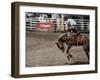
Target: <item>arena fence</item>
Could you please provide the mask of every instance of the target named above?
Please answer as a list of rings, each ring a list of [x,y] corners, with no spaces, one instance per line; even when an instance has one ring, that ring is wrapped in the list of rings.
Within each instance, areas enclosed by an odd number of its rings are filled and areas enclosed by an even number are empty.
[[[64,19],[63,22],[60,18],[56,19],[47,18],[46,20],[39,20],[39,17],[35,18],[34,17],[32,18],[26,18],[26,30],[29,31],[56,31],[56,32],[60,31],[64,31],[65,28],[65,24],[63,23],[65,23]],[[80,31],[85,32],[89,32],[89,28],[90,26],[89,22],[91,22],[87,19],[73,19],[75,20],[77,24],[74,26]],[[64,28],[62,28],[63,26]]]

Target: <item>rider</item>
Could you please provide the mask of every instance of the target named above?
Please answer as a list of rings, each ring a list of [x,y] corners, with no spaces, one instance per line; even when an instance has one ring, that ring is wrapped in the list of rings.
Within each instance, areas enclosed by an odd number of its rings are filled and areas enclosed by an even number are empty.
[[[70,31],[68,32],[73,32],[79,35],[80,34],[80,30],[79,32],[75,26],[76,26],[76,21],[69,16],[67,20],[65,22],[65,32]]]

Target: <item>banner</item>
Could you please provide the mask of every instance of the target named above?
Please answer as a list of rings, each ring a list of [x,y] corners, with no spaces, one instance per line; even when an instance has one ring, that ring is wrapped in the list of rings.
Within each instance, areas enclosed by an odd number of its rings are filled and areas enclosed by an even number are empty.
[[[44,23],[39,22],[37,23],[36,24],[36,31],[47,31],[45,32],[50,31],[54,31],[55,27],[54,29],[54,24],[50,22]]]

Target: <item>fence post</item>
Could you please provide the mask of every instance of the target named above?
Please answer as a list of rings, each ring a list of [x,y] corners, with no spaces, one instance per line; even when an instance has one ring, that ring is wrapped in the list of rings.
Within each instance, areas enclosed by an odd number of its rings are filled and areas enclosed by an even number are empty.
[[[61,14],[61,31],[64,31],[64,16],[65,15]]]

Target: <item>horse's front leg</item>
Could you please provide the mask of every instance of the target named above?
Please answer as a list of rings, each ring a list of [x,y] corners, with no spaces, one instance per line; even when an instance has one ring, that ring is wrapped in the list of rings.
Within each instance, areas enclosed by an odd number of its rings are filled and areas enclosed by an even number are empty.
[[[69,52],[69,51],[72,46],[70,45],[68,45],[66,53],[67,55],[68,60],[71,60],[69,59],[73,57],[72,56]]]
[[[69,51],[72,46],[70,45],[68,45],[66,53],[67,55],[69,65],[70,64],[74,63],[74,61],[72,57],[72,56]]]

